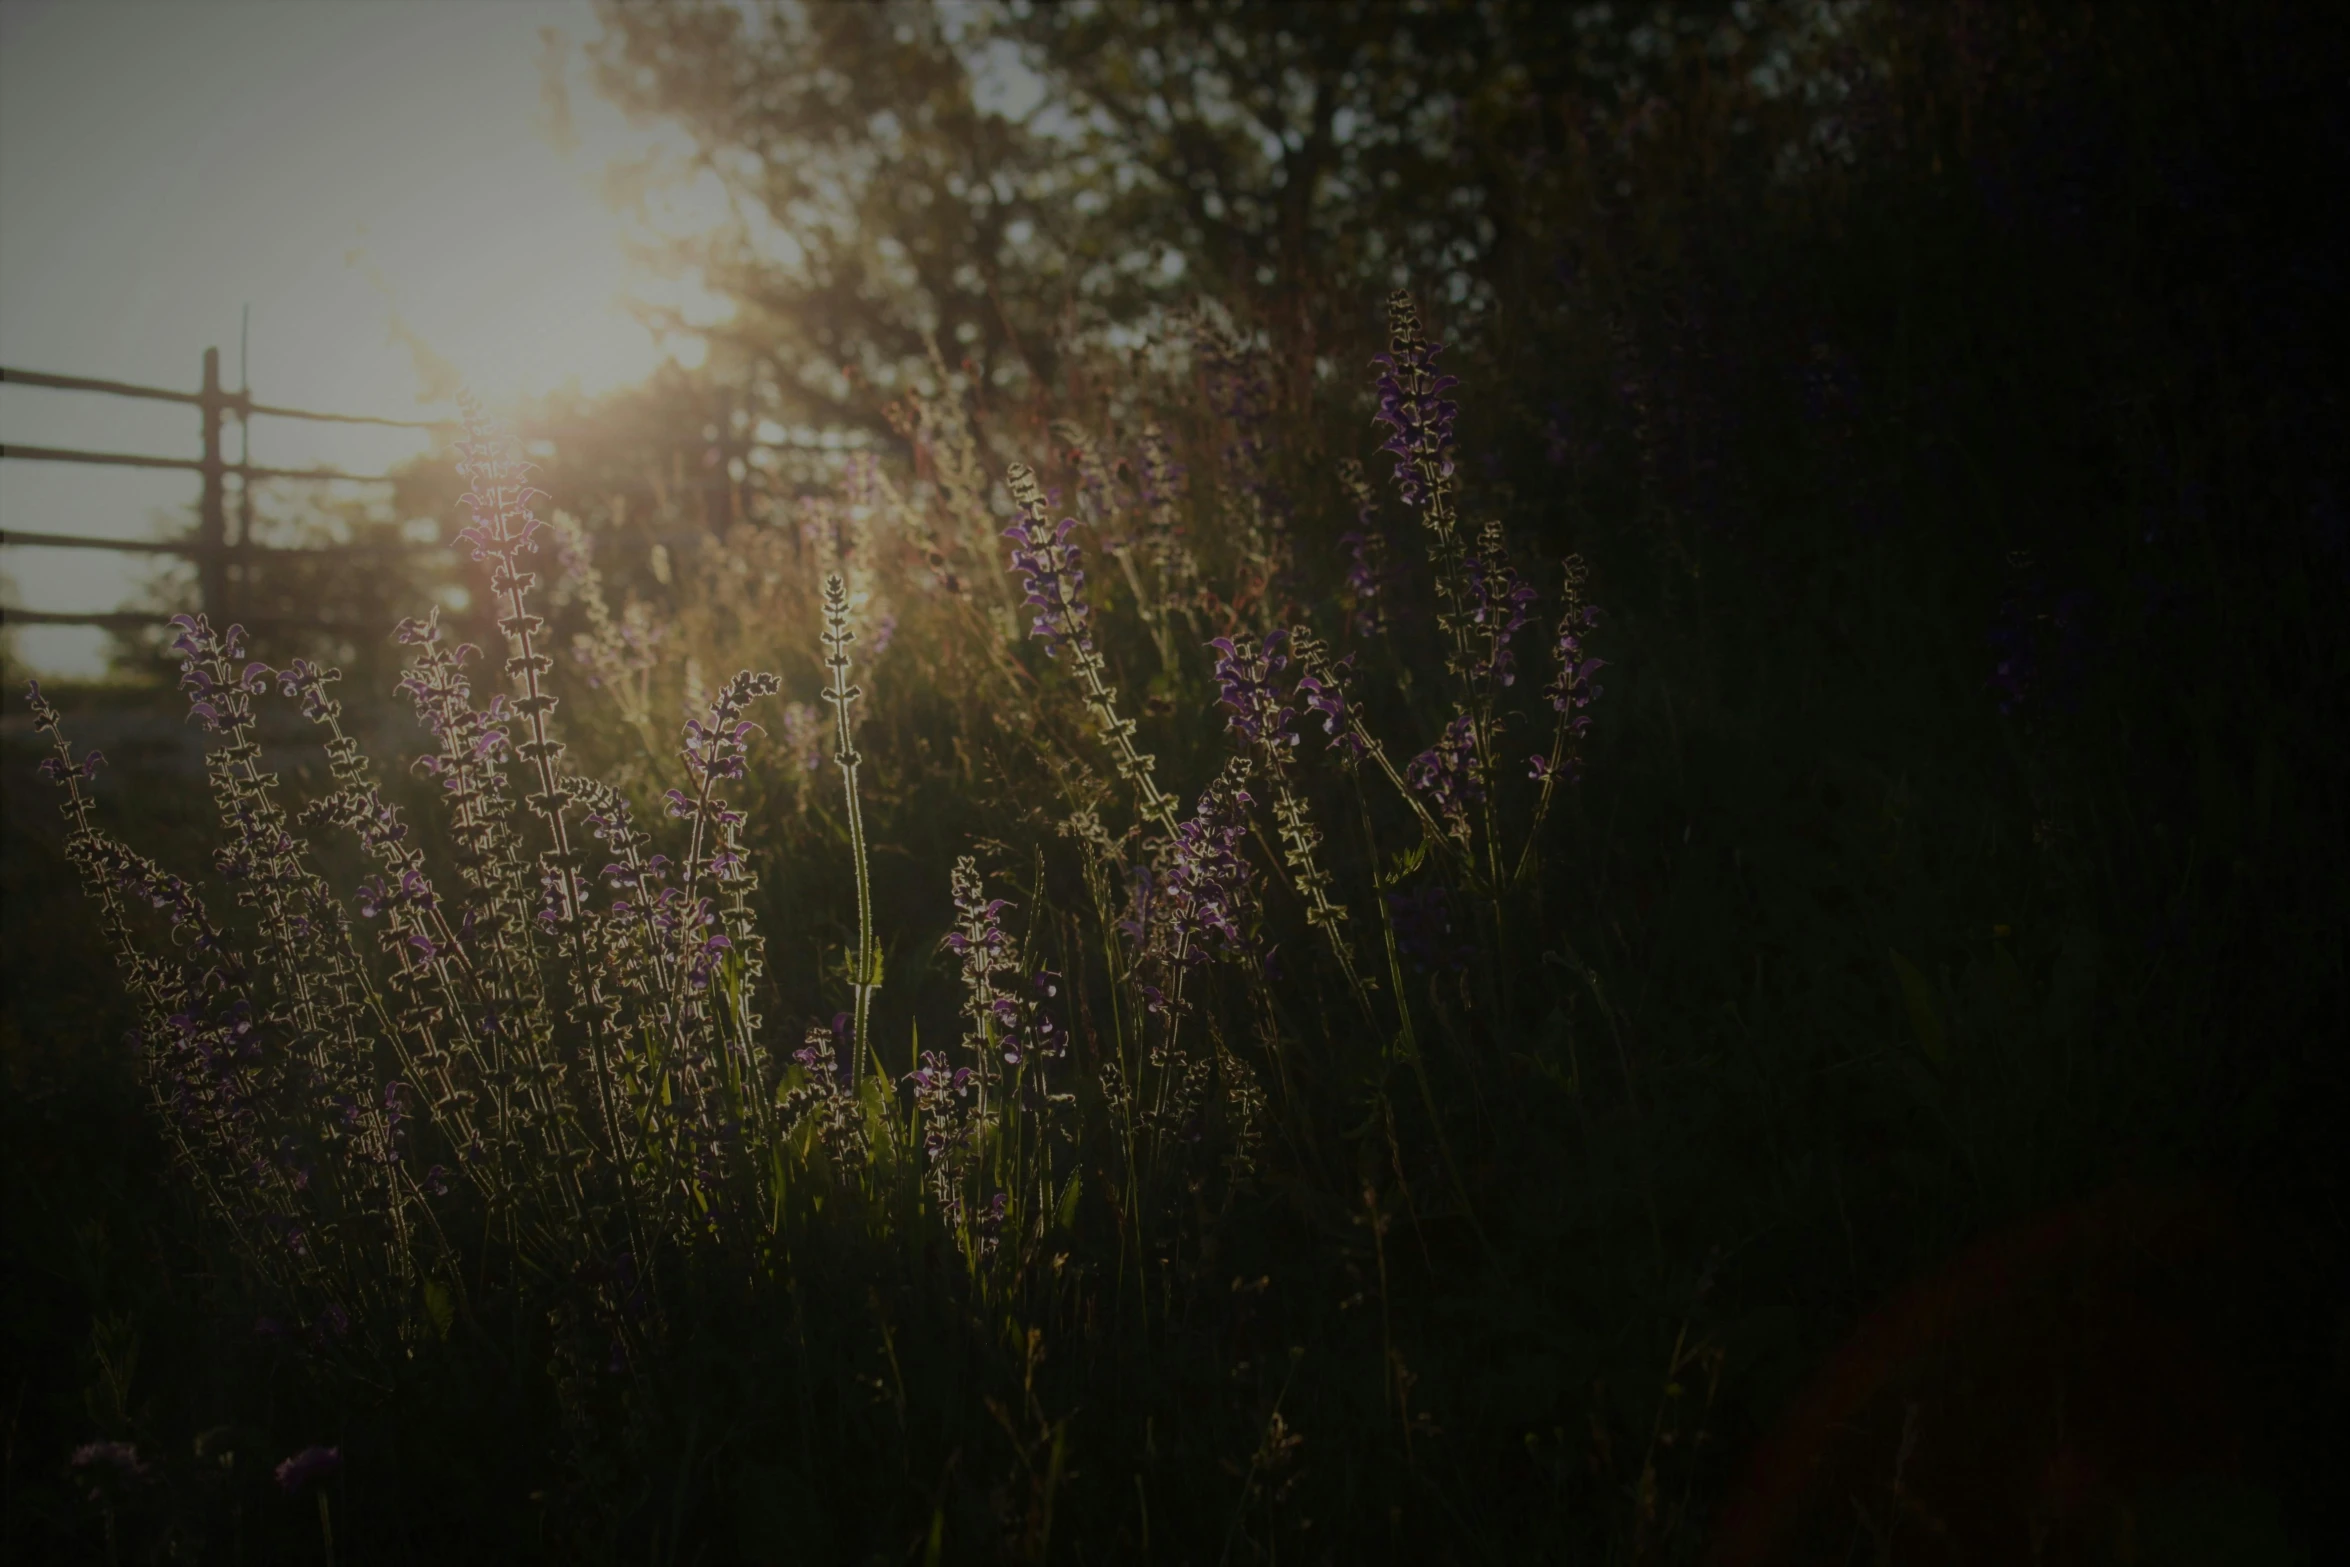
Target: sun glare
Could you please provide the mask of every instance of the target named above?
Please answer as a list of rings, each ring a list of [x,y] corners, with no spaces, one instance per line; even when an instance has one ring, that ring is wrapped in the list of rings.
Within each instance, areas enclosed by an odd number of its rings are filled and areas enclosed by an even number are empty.
[[[647,303],[707,318],[711,303],[686,280],[651,276],[632,242],[716,219],[724,206],[709,186],[674,189],[644,207],[618,212],[602,195],[607,166],[661,153],[660,132],[634,127],[593,92],[580,46],[600,29],[589,0],[504,0],[493,6],[362,1],[331,6],[11,4],[0,65],[0,364],[193,390],[204,348],[218,347],[229,386],[246,370],[257,398],[284,405],[405,417],[441,417],[460,386],[504,407],[568,388],[594,396],[644,378],[666,359],[697,363],[699,342],[648,325]],[[180,530],[193,476],[11,461],[0,468],[0,510],[13,530],[120,537]],[[9,387],[0,399],[0,437],[15,444],[190,455],[196,422],[185,408]],[[77,610],[112,609],[153,570],[142,558],[83,550],[9,550],[9,602]],[[416,436],[263,420],[253,430],[256,461],[377,470],[420,449]],[[29,626],[18,633],[19,653],[37,669],[86,676],[102,669],[103,636],[85,627]]]

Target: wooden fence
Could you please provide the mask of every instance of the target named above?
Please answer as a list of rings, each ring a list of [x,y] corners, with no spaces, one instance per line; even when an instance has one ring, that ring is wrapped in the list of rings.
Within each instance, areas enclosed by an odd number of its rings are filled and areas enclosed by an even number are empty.
[[[196,562],[200,608],[218,623],[236,615],[236,591],[251,561],[273,555],[361,555],[409,552],[433,547],[414,544],[275,547],[257,545],[251,540],[253,485],[257,480],[282,479],[391,484],[394,476],[258,466],[250,462],[250,425],[255,416],[406,429],[450,429],[449,423],[328,412],[255,402],[246,386],[232,391],[221,386],[219,349],[204,352],[200,388],[193,392],[107,380],[0,367],[0,383],[192,405],[200,412],[202,454],[194,459],[0,443],[0,459],[195,471],[203,481],[194,536],[166,541],[117,540],[8,527],[0,531],[0,546],[63,547],[174,555]],[[85,624],[127,629],[168,620],[171,611],[62,612],[0,605],[0,621],[18,624]],[[240,455],[228,461],[223,448],[224,423],[232,416],[238,421]],[[236,527],[231,535],[228,480],[236,477]]]

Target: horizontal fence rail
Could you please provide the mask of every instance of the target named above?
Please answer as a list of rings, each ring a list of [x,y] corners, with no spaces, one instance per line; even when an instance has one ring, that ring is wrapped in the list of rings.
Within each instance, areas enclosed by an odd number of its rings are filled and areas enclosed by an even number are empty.
[[[391,557],[446,549],[443,544],[406,542],[305,546],[264,546],[251,542],[253,484],[270,480],[387,485],[399,482],[396,474],[353,474],[339,469],[271,467],[225,458],[222,440],[224,419],[233,416],[248,437],[252,418],[265,417],[425,431],[453,431],[459,427],[452,421],[401,419],[254,402],[249,388],[227,389],[220,384],[218,349],[204,351],[201,387],[195,391],[0,366],[0,384],[190,405],[201,412],[202,456],[177,457],[0,442],[0,459],[191,472],[203,479],[196,534],[186,539],[150,541],[11,529],[0,531],[0,546],[83,549],[179,556],[198,564],[200,609],[219,620],[232,615],[230,567],[268,558],[319,557]],[[170,611],[66,612],[0,605],[0,622],[23,625],[81,624],[120,630],[168,622]],[[229,538],[226,478],[233,473],[240,481],[238,537]],[[286,620],[270,624],[317,626],[318,621]]]
[[[164,554],[196,559],[214,548],[195,540],[132,540],[0,529],[0,546],[96,549],[121,552]],[[291,545],[232,544],[224,547],[234,555],[257,557],[397,556],[447,551],[452,547],[441,542],[401,541]]]
[[[207,472],[216,464],[208,458],[178,458],[8,444],[0,444],[0,458],[19,460],[61,462],[106,466],[122,466]],[[286,469],[228,462],[223,470],[252,480],[283,479],[337,481],[381,484],[397,483],[397,476],[352,474],[334,469]]]
[[[63,390],[87,391],[116,396],[202,405],[208,400],[204,391],[190,392],[97,378],[71,376],[0,366],[0,383]],[[247,391],[221,391],[218,400],[232,413],[408,429],[453,431],[461,427],[455,421],[402,419],[304,409],[252,402]]]

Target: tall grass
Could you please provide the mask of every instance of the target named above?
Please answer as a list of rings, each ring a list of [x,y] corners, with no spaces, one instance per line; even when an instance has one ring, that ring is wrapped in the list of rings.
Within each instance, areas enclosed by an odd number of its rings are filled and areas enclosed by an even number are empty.
[[[51,759],[96,908],[117,939],[175,1185],[205,1205],[211,1360],[240,1370],[143,1414],[125,1326],[97,1330],[80,1440],[132,1442],[148,1471],[90,1477],[125,1529],[170,1486],[179,1537],[223,1546],[228,1494],[288,1553],[317,1539],[308,1507],[212,1483],[221,1444],[337,1447],[336,1549],[667,1560],[1687,1560],[1720,1514],[1787,1519],[1783,1553],[1924,1550],[1936,1455],[1970,1443],[2048,1457],[2090,1427],[2095,1330],[2025,1422],[1983,1431],[1919,1362],[1972,1354],[1955,1328],[1846,1394],[1824,1492],[1760,1497],[1733,1470],[1868,1303],[1970,1240],[2120,1180],[2207,1183],[2278,1285],[2210,1305],[2237,1355],[2287,1345],[2300,1368],[2257,1376],[2248,1483],[2306,1504],[2328,1442],[2325,1125],[2339,1088],[2339,873],[2340,563],[2315,518],[2339,460],[2247,412],[2330,383],[2205,358],[2237,316],[2041,179],[2058,132],[2017,108],[1991,129],[1917,137],[1892,176],[1830,175],[1672,227],[1673,179],[1517,300],[1526,330],[1481,344],[1447,385],[1419,305],[1396,303],[1365,373],[1275,363],[1244,330],[1187,328],[1015,403],[942,377],[898,408],[910,462],[853,464],[798,512],[636,577],[619,529],[535,580],[566,527],[486,425],[463,450],[504,671],[426,617],[403,628],[422,773],[379,779],[340,730],[329,670],[255,666],[231,631],[182,627],[193,714],[211,732],[221,874],[183,879],[109,835],[107,782],[61,734]],[[2126,1468],[2033,1526],[2086,1540],[2169,1483]],[[300,791],[259,723],[281,701],[317,725],[326,784]],[[2057,71],[2076,119],[2144,100]],[[2181,1355],[2128,1367],[2158,1412]],[[2006,1512],[1940,1521],[1995,1554]]]

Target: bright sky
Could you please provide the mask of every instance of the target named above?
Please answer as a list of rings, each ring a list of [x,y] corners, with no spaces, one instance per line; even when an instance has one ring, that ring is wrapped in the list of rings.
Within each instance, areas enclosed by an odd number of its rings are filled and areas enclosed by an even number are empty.
[[[337,411],[440,418],[451,410],[428,370],[436,355],[493,404],[576,383],[593,393],[644,377],[670,351],[691,362],[696,344],[658,344],[622,304],[665,287],[630,266],[626,238],[643,230],[601,200],[603,169],[652,145],[591,91],[579,47],[601,31],[588,0],[0,0],[0,365],[194,390],[205,346],[220,347],[224,382],[237,384],[240,310],[250,305],[250,384],[260,401]],[[193,473],[0,461],[0,528],[138,538],[184,531],[198,487]],[[193,456],[200,450],[194,408],[9,385],[0,388],[0,442]],[[110,552],[12,547],[0,553],[0,602],[50,609],[111,609],[155,567],[147,558]],[[420,436],[260,418],[252,431],[256,462],[370,471],[419,449]],[[101,634],[81,628],[22,627],[17,645],[35,668],[63,674],[98,670]],[[570,136],[557,133],[541,72],[552,50],[569,82]],[[658,221],[692,221],[691,200]]]

